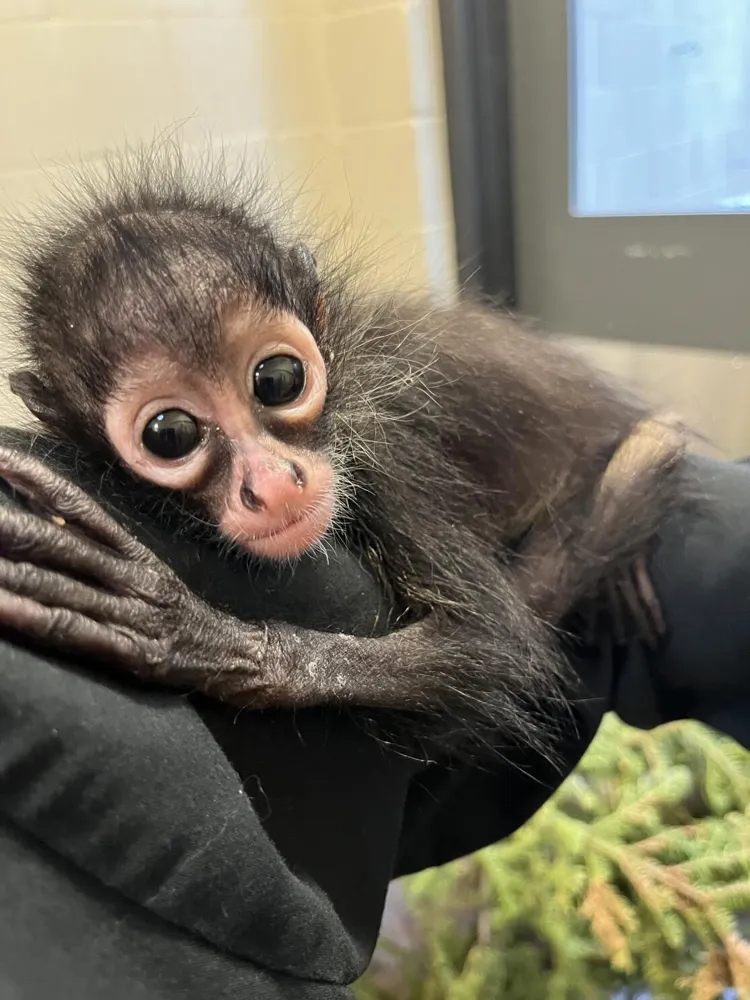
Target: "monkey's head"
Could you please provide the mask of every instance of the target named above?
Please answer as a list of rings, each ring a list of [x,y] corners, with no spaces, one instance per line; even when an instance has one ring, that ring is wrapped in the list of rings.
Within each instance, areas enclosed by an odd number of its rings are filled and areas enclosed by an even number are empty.
[[[312,444],[314,427],[321,415],[326,397],[326,369],[319,349],[308,327],[294,313],[259,311],[253,302],[241,301],[220,312],[223,343],[210,372],[196,368],[188,359],[151,351],[129,363],[115,394],[105,402],[104,432],[123,463],[145,480],[198,497],[223,534],[260,557],[279,558],[295,556],[309,549],[326,533],[334,513],[334,484],[331,463]]]
[[[281,246],[267,226],[254,220],[247,210],[179,190],[161,194],[142,190],[100,204],[62,229],[26,262],[22,330],[28,365],[11,377],[11,387],[47,427],[84,445],[110,449],[130,471],[153,484],[193,496],[223,535],[259,557],[274,559],[293,558],[314,546],[328,530],[336,508],[337,483],[320,428],[328,392],[325,352],[326,310],[315,260],[305,249]]]

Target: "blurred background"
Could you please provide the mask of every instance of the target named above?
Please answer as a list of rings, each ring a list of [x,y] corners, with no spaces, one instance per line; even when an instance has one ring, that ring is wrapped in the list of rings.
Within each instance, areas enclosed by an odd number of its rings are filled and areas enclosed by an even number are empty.
[[[22,213],[55,188],[69,163],[99,164],[107,152],[176,130],[187,151],[221,146],[230,160],[261,161],[323,228],[344,224],[354,242],[366,236],[367,260],[377,282],[452,296],[465,284],[506,301],[673,408],[731,457],[750,453],[750,30],[749,0],[182,0],[0,0],[0,239],[12,241],[11,213]],[[362,995],[446,1000],[626,997],[647,989],[655,996],[750,996],[750,949],[742,930],[750,902],[750,757],[694,725],[638,735],[611,720],[579,772],[524,831],[496,849],[394,888],[387,931],[409,954],[396,962],[382,947]],[[0,418],[15,421],[21,413],[7,392],[0,392]],[[12,353],[13,330],[0,337],[0,362]]]

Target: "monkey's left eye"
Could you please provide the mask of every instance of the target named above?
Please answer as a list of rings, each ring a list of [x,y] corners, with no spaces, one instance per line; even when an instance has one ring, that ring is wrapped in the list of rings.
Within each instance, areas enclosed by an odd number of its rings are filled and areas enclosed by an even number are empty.
[[[303,363],[297,357],[282,355],[268,358],[257,365],[253,373],[255,397],[264,405],[271,407],[287,405],[295,401],[301,394],[305,385],[305,371]]]
[[[156,457],[168,460],[177,460],[190,454],[201,442],[201,431],[198,422],[191,414],[179,409],[172,409],[161,413],[151,419],[145,427],[142,434],[143,446]]]

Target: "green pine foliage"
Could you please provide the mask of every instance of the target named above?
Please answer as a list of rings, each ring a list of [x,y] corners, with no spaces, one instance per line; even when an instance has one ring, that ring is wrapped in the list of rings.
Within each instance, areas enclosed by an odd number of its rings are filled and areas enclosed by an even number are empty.
[[[404,880],[405,893],[422,943],[415,951],[395,955],[397,978],[386,989],[372,972],[357,986],[361,1000],[599,1000],[621,989],[645,989],[662,1000],[715,1000],[727,986],[750,1000],[750,947],[741,934],[742,918],[750,912],[750,755],[729,740],[693,723],[672,724],[650,733],[632,730],[610,716],[578,769],[549,803],[521,830],[506,841],[460,861]]]

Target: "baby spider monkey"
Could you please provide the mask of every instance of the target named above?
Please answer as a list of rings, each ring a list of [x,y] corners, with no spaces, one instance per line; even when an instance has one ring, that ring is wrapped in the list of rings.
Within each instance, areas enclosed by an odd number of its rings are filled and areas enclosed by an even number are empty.
[[[19,331],[26,361],[10,384],[48,431],[72,440],[105,469],[114,459],[128,472],[133,495],[148,487],[180,496],[225,538],[260,560],[291,561],[338,531],[368,560],[394,599],[395,619],[390,633],[374,639],[315,632],[276,622],[243,623],[202,602],[161,561],[76,487],[27,455],[0,448],[0,475],[54,519],[4,509],[0,518],[0,623],[54,648],[84,654],[138,675],[253,707],[346,704],[428,716],[435,732],[464,746],[491,733],[528,741],[535,737],[534,706],[566,688],[562,631],[603,601],[616,617],[653,640],[665,630],[643,561],[663,518],[680,496],[683,435],[562,347],[497,310],[469,303],[427,309],[413,302],[365,296],[335,268],[328,273],[303,246],[278,236],[253,190],[243,197],[234,184],[144,159],[140,168],[73,199],[64,218],[25,253]]]

